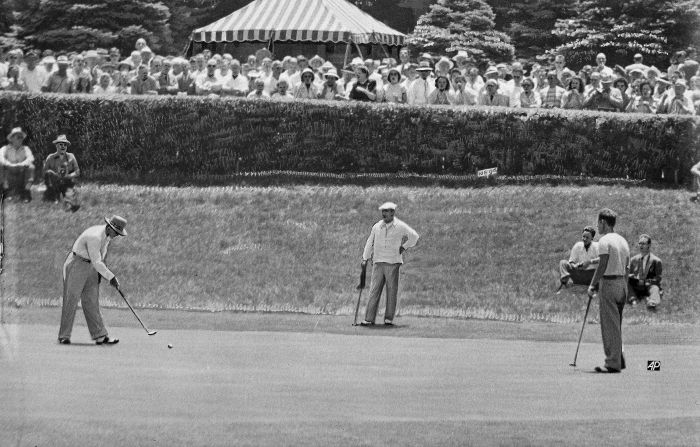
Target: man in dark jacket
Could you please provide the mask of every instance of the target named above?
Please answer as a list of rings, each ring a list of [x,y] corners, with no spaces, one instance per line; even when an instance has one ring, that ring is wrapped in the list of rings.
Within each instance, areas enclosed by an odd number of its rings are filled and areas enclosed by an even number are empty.
[[[639,299],[645,299],[648,310],[655,310],[661,299],[662,262],[659,258],[650,252],[651,240],[650,236],[646,234],[642,234],[639,238],[639,243],[640,253],[631,258],[630,262],[629,283],[629,300],[634,307]]]

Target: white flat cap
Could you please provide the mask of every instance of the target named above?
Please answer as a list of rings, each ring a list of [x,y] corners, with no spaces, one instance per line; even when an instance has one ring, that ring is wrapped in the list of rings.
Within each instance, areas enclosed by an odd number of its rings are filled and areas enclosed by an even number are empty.
[[[397,206],[395,203],[391,202],[385,202],[378,208],[380,211],[383,210],[394,210],[398,207]]]

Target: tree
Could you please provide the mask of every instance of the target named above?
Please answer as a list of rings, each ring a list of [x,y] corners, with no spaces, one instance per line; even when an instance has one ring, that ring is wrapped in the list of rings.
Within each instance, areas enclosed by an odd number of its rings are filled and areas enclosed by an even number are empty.
[[[635,52],[645,55],[645,62],[657,65],[667,65],[668,55],[676,49],[683,49],[689,45],[698,46],[700,34],[700,0],[633,0],[612,2],[605,0],[579,0],[575,8],[576,14],[573,18],[558,20],[553,32],[563,43],[550,52],[564,54],[572,66],[579,66],[593,63],[598,52],[606,53],[608,64],[628,64]]]
[[[168,8],[171,14],[169,24],[173,38],[172,47],[168,52],[175,53],[180,53],[187,44],[191,33],[195,29],[219,18],[219,16],[211,21],[210,12],[219,2],[216,0],[164,0],[164,3]]]
[[[551,33],[558,19],[564,20],[573,17],[575,12],[574,6],[577,0],[488,0],[496,16],[496,29],[509,35],[514,45],[517,58],[532,59],[537,56],[543,55],[561,43],[558,37]]]
[[[479,64],[490,61],[511,61],[515,51],[507,35],[501,32],[495,31],[495,15],[490,6],[483,0],[438,0],[438,3],[431,6],[428,12],[420,17],[413,33],[408,36],[407,43],[415,53],[428,52],[440,54],[451,53],[461,50],[466,50],[475,62]]]
[[[163,3],[134,0],[88,0],[77,3],[64,0],[42,0],[28,10],[22,13],[18,22],[21,27],[18,37],[25,40],[27,45],[38,49],[70,50],[79,51],[92,48],[117,46],[124,54],[133,49],[135,41],[139,38],[145,38],[155,52],[169,46],[172,40],[168,23],[170,12]]]
[[[401,6],[406,0],[348,0],[352,3],[359,7],[360,9],[369,14],[374,18],[386,24],[392,28],[401,32],[406,33],[410,32],[415,26],[416,22],[416,18],[412,9]]]

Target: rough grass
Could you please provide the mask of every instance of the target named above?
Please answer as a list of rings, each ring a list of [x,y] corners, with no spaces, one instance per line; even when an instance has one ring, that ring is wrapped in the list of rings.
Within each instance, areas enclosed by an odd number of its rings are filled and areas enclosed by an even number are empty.
[[[407,254],[400,287],[399,313],[404,315],[561,322],[580,321],[586,300],[584,287],[555,296],[558,260],[566,258],[582,227],[594,223],[600,207],[610,207],[619,213],[618,232],[627,238],[634,254],[638,234],[645,232],[653,237],[652,251],[663,259],[665,297],[658,312],[650,315],[644,308],[626,309],[626,322],[697,322],[700,309],[700,207],[691,204],[685,191],[615,186],[509,186],[469,189],[340,186],[167,188],[82,185],[83,208],[76,214],[64,213],[59,206],[36,200],[30,204],[6,203],[6,254],[2,296],[17,304],[60,305],[62,263],[75,238],[85,227],[103,222],[103,217],[116,213],[127,218],[129,235],[112,243],[108,264],[120,279],[132,305],[155,308],[250,311],[286,311],[310,313],[351,314],[354,310],[361,252],[371,225],[380,218],[376,206],[387,199],[400,204],[396,214],[421,233],[419,245]],[[103,285],[103,304],[122,305],[116,295]]]

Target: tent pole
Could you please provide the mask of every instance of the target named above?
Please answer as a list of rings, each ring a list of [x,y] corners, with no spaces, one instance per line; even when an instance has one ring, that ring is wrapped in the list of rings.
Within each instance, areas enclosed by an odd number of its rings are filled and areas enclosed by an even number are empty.
[[[390,54],[388,53],[383,44],[376,36],[376,32],[374,31],[372,31],[372,36],[375,42],[377,42],[384,53],[386,58],[391,58]]]
[[[354,43],[354,44],[359,54],[359,56],[363,61],[364,59],[362,52],[358,44],[354,41],[351,42]]]
[[[346,66],[347,68],[348,61],[351,51],[351,42],[347,42],[346,45],[345,55],[343,67],[342,66],[343,70]]]

